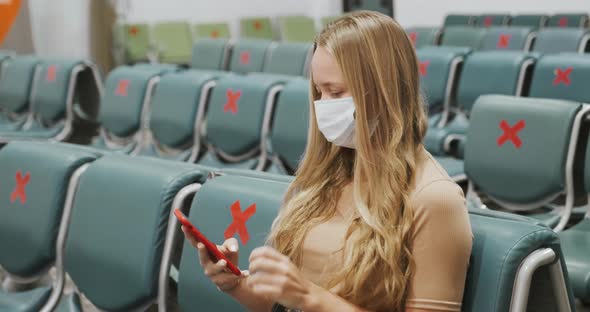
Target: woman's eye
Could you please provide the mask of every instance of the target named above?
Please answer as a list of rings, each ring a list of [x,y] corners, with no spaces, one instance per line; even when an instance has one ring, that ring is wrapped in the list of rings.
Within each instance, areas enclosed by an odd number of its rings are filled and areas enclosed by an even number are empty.
[[[333,92],[329,94],[331,95],[330,96],[333,98],[339,98],[342,94],[342,92]]]

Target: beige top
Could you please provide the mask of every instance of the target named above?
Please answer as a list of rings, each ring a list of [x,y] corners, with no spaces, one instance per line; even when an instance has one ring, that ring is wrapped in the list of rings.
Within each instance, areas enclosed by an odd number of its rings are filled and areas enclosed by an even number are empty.
[[[438,311],[460,311],[468,264],[472,243],[472,235],[464,196],[460,187],[450,179],[447,174],[430,154],[426,153],[425,159],[417,172],[416,186],[411,196],[411,200],[415,215],[414,240],[412,252],[415,263],[415,270],[410,285],[406,307]],[[340,253],[348,225],[347,219],[342,214],[338,214],[328,221],[312,228],[308,233],[303,246],[302,271],[305,277],[323,287],[338,266]],[[345,190],[338,204],[338,212],[352,212],[352,192]]]

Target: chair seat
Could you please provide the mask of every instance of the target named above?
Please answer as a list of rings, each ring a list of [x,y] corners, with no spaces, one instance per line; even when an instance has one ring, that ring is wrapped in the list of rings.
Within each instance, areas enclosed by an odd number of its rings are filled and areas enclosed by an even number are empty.
[[[8,131],[15,131],[21,128],[25,121],[26,120],[21,120],[15,121],[9,120],[6,116],[0,115],[0,126],[0,130],[1,132]]]
[[[553,228],[560,222],[561,216],[555,211],[551,207],[547,207],[550,211],[543,213],[539,213],[528,215],[527,216],[531,218],[535,219],[548,226]],[[580,207],[574,207],[571,215],[570,220],[576,220],[582,219],[588,207],[582,206]]]
[[[50,295],[51,291],[51,287],[40,287],[28,291],[11,293],[0,291],[0,311],[21,312],[38,312],[46,302]]]
[[[224,162],[219,159],[212,153],[208,152],[197,162],[198,164],[210,167],[224,169],[222,168],[243,169],[254,169],[257,164],[258,160],[255,158],[246,160],[242,162],[234,163],[228,163]]]
[[[63,295],[58,305],[53,311],[56,312],[79,312],[83,311],[80,299],[78,295],[74,293],[70,293],[72,294]]]
[[[140,153],[141,157],[142,156],[158,158],[170,160],[181,161],[187,161],[190,156],[191,152],[190,150],[184,151],[174,154],[168,154],[162,153],[158,151],[157,150],[156,146],[152,144],[151,144],[145,148],[144,147]]]
[[[90,146],[92,147],[100,150],[113,152],[118,153],[129,154],[134,150],[136,146],[136,142],[129,143],[128,145],[118,148],[112,148],[108,146],[102,137],[100,137]]]
[[[569,277],[574,291],[575,296],[585,302],[590,302],[590,257],[588,257],[590,250],[590,219],[585,219],[571,228],[559,233],[561,243],[569,273]]]
[[[461,181],[466,179],[464,168],[464,164],[463,160],[450,157],[445,157],[439,156],[435,158],[440,164],[447,172],[451,178],[452,178],[456,181]]]

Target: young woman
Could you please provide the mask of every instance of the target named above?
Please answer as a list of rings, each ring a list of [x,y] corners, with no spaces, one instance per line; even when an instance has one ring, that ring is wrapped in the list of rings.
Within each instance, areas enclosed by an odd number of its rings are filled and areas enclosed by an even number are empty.
[[[418,62],[412,45],[401,26],[385,15],[371,12],[358,12],[343,17],[328,25],[317,38],[312,63],[311,91],[313,99],[307,149],[295,180],[290,187],[269,238],[270,246],[257,249],[250,255],[250,266],[241,279],[227,272],[225,261],[211,262],[203,245],[186,235],[200,251],[200,260],[206,274],[220,289],[236,299],[250,311],[428,311],[460,311],[472,240],[472,235],[463,193],[421,144],[426,128],[426,117],[420,92]],[[229,239],[219,249],[237,262],[238,245],[236,239]]]

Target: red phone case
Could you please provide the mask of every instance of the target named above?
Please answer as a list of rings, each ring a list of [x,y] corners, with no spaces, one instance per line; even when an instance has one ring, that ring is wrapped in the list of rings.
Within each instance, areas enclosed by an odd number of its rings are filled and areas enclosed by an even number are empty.
[[[174,213],[177,218],[183,226],[188,229],[191,233],[199,242],[203,243],[208,251],[210,257],[213,262],[216,262],[222,259],[226,261],[228,269],[234,274],[238,276],[242,274],[238,267],[231,262],[225,255],[218,250],[217,246],[205,237],[186,217],[179,209],[175,209]]]

